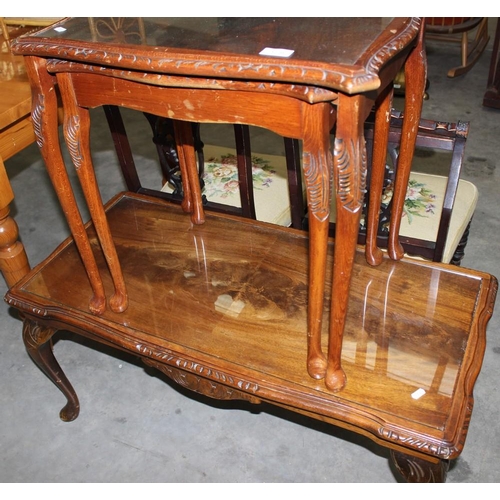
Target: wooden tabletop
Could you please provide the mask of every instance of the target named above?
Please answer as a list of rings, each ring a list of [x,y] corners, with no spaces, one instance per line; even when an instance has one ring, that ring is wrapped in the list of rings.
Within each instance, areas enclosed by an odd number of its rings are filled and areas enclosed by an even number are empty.
[[[12,42],[12,50],[18,54],[60,57],[66,60],[105,65],[111,63],[116,67],[170,74],[248,80],[275,81],[317,85],[351,94],[377,89],[381,84],[378,74],[384,65],[407,47],[417,36],[421,22],[420,18],[245,18],[72,18],[40,31],[34,36],[21,37]]]
[[[15,56],[4,46],[4,50],[0,51],[0,131],[18,120],[23,118],[31,113],[31,91],[22,56]]]
[[[9,292],[7,301],[28,315],[41,318],[46,325],[78,332],[135,353],[166,372],[179,368],[211,381],[215,397],[234,392],[236,398],[281,402],[299,411],[352,427],[378,441],[447,459],[457,456],[463,447],[466,424],[472,409],[472,388],[480,368],[485,344],[485,325],[491,314],[497,280],[485,273],[416,261],[396,262],[386,259],[379,267],[368,266],[360,252],[356,258],[342,355],[347,378],[345,390],[334,394],[308,375],[306,367],[307,235],[302,232],[227,216],[207,215],[210,223],[194,227],[180,208],[161,201],[130,194],[111,200],[108,215],[129,290],[130,306],[123,314],[107,311],[99,318],[87,310],[91,290],[75,246],[69,239],[48,259]],[[113,289],[103,258],[98,261],[108,291]],[[94,231],[89,229],[92,245],[99,247]],[[324,315],[328,315],[329,301],[326,297]]]

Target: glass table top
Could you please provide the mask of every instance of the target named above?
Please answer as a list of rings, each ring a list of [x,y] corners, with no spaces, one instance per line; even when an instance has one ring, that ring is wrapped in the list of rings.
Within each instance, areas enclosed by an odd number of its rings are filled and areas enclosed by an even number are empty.
[[[29,36],[18,38],[12,48],[17,53],[47,56],[88,63],[109,65],[151,71],[188,73],[200,76],[216,76],[222,78],[245,78],[315,84],[318,80],[328,82],[328,87],[341,89],[348,85],[364,90],[376,89],[380,84],[376,74],[388,61],[409,46],[416,37],[421,23],[420,18],[296,18],[243,18],[227,17],[197,18],[69,18]]]

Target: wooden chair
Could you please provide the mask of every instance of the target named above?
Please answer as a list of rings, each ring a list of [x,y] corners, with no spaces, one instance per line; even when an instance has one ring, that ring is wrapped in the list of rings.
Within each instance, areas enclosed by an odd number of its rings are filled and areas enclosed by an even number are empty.
[[[421,119],[416,144],[416,153],[408,188],[400,231],[400,240],[407,254],[436,262],[450,263],[459,265],[463,257],[470,226],[478,198],[478,191],[475,185],[460,178],[469,126],[468,122],[447,123]],[[379,246],[386,248],[391,207],[392,186],[397,168],[398,150],[401,133],[402,117],[400,113],[392,117],[389,138],[387,172],[381,208],[378,237]],[[369,124],[366,130],[367,143],[369,155],[373,134],[373,125]],[[366,229],[362,221],[359,243],[364,243]],[[445,168],[447,172],[436,173],[434,165],[440,165],[441,170]]]
[[[433,261],[459,265],[463,258],[472,219],[478,199],[478,191],[475,185],[460,178],[464,156],[464,150],[469,129],[469,122],[448,123],[421,119],[416,142],[416,151],[406,197],[399,238],[407,256]],[[381,205],[377,243],[382,250],[387,248],[393,184],[397,172],[398,150],[401,136],[402,114],[393,110],[388,145],[388,160]],[[366,219],[369,196],[369,181],[370,169],[368,169],[368,188],[361,220],[358,243],[364,245],[366,240]],[[368,122],[365,129],[367,144],[368,165],[371,160],[371,150],[373,143],[373,123]],[[334,237],[335,227],[335,207],[332,203],[330,219],[330,235]],[[438,173],[434,172],[436,164],[442,170]],[[308,227],[306,216],[304,226]]]
[[[467,122],[450,123],[421,120],[416,146],[417,156],[410,180],[400,232],[400,240],[408,256],[459,265],[464,255],[470,226],[479,195],[475,185],[460,178],[469,126]],[[269,164],[281,169],[282,188],[288,184],[289,199],[294,200],[295,205],[291,211],[295,218],[279,219],[280,211],[273,206],[277,195],[265,193],[256,203],[257,218],[263,221],[307,229],[307,216],[303,216],[299,227],[300,213],[304,214],[305,206],[301,184],[299,146],[298,141],[285,139],[288,150],[293,152],[286,158],[269,158]],[[391,123],[388,151],[388,163],[384,194],[381,203],[381,212],[378,241],[379,246],[386,249],[391,206],[392,188],[397,165],[402,119],[401,113],[394,112]],[[205,191],[213,193],[222,190],[213,185],[225,182],[224,178],[207,175],[205,179]],[[373,136],[373,122],[366,125],[367,146],[370,164]],[[364,244],[366,237],[365,217],[362,217],[358,243]],[[335,223],[335,208],[332,204],[330,234],[334,237]],[[446,170],[440,174],[432,173],[432,165],[437,164]],[[255,161],[266,160],[266,155],[254,154],[254,168],[259,168]],[[216,157],[215,168],[220,168],[222,159]],[[247,184],[239,187],[241,192],[247,189]],[[283,172],[288,172],[288,183],[284,178]],[[365,207],[365,216],[369,193],[368,189]],[[224,205],[217,210],[229,210]],[[254,188],[258,181],[254,175]],[[249,197],[245,194],[240,194],[244,199]]]
[[[471,183],[460,178],[469,126],[466,122],[451,123],[421,120],[417,141],[417,153],[410,181],[400,232],[400,240],[408,256],[459,265],[464,255],[470,225],[478,199],[477,188]],[[301,177],[300,156],[300,145],[298,141],[284,138],[286,156],[265,155],[251,150],[249,126],[235,126],[235,149],[204,144],[199,135],[199,128],[193,126],[201,181],[206,209],[229,213],[284,226],[307,230],[307,217]],[[156,145],[165,180],[161,195],[179,202],[183,199],[176,164],[174,130],[164,122],[169,120],[148,117],[154,133],[153,141]],[[391,122],[385,188],[381,206],[378,243],[381,248],[386,248],[391,207],[392,186],[397,168],[398,150],[401,133],[402,115],[394,110]],[[127,178],[137,178],[132,156],[130,151],[120,162]],[[373,123],[368,121],[365,131],[369,165],[373,138]],[[364,244],[366,239],[365,217],[369,193],[368,189],[364,213],[361,223],[358,244]],[[110,122],[110,130],[123,128],[118,108],[115,108],[115,123]],[[137,182],[128,185],[132,191],[153,194]],[[335,236],[335,206],[332,205],[330,235]],[[429,166],[436,163],[446,170],[436,175]],[[126,134],[123,130],[122,145],[115,143],[118,152],[126,143]]]
[[[483,17],[467,18],[468,17],[456,18],[452,17],[448,18],[444,17],[434,18],[426,18],[426,38],[443,42],[457,43],[461,45],[461,65],[453,68],[448,71],[448,77],[452,78],[463,74],[469,71],[477,61],[483,52],[487,45],[489,40],[488,29],[488,18]],[[471,43],[468,35],[476,30],[474,38]]]
[[[245,217],[287,227],[302,228],[305,211],[304,191],[300,166],[299,142],[284,137],[285,156],[258,153],[251,148],[250,127],[242,125],[234,125],[235,140],[233,149],[211,145],[203,145],[203,158],[199,157],[199,169],[205,208],[219,212],[231,213]],[[162,189],[163,192],[171,192],[172,188],[167,181]]]

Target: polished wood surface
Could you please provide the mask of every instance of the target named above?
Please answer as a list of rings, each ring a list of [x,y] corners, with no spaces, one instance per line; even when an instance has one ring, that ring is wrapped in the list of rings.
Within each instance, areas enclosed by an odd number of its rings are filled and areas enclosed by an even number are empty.
[[[107,310],[100,316],[92,315],[87,306],[91,289],[73,239],[68,239],[45,261],[7,293],[7,301],[25,315],[25,340],[33,359],[43,358],[41,365],[59,387],[64,379],[62,371],[46,360],[51,338],[57,329],[69,330],[133,353],[183,386],[215,398],[270,402],[356,431],[403,454],[407,460],[449,460],[461,454],[473,405],[472,388],[480,369],[485,343],[485,326],[492,313],[497,281],[488,274],[442,265],[411,261],[394,262],[387,257],[376,267],[366,264],[361,248],[356,254],[342,356],[349,383],[342,392],[333,393],[306,373],[306,354],[308,238],[303,232],[225,215],[207,214],[207,224],[195,226],[177,204],[139,195],[123,194],[110,201],[107,215],[129,291],[129,308],[121,314]],[[92,224],[87,231],[107,291],[113,290],[113,283]],[[61,387],[69,402],[61,417],[70,420],[78,416],[79,402],[69,383]],[[331,280],[327,280],[324,315],[329,315]],[[324,323],[321,342],[328,343],[328,330]]]
[[[472,389],[480,370],[485,347],[485,327],[491,315],[497,287],[496,279],[485,273],[401,260],[402,253],[397,237],[391,240],[387,257],[370,244],[365,256],[356,245],[366,179],[365,119],[376,108],[374,140],[380,148],[372,169],[385,169],[388,112],[392,101],[392,81],[403,66],[408,83],[396,186],[405,194],[421,110],[426,71],[421,19],[326,18],[314,19],[197,18],[193,19],[127,19],[111,24],[102,19],[68,19],[53,28],[13,41],[12,50],[24,56],[33,94],[32,114],[38,143],[73,235],[7,293],[7,301],[24,314],[23,338],[29,354],[69,400],[61,412],[62,420],[73,420],[79,413],[78,397],[53,356],[51,340],[57,329],[66,329],[133,353],[186,388],[217,398],[268,402],[356,431],[391,449],[394,463],[407,480],[444,480],[447,460],[457,457],[463,448],[473,404]],[[190,123],[222,122],[265,127],[285,137],[301,139],[309,218],[309,234],[203,210]],[[90,107],[124,106],[173,120],[185,195],[181,207],[150,196],[124,193],[103,207],[94,173],[89,143]],[[59,85],[65,110],[64,136],[93,219],[85,227],[78,209],[60,150],[54,86]],[[336,183],[336,242],[328,238],[331,182]],[[260,53],[263,48],[296,50],[288,58]],[[392,228],[396,228],[402,212],[395,208]],[[330,151],[330,131],[335,124],[335,140]]]
[[[66,180],[53,116],[55,103],[51,91],[57,80],[66,109],[65,136],[114,279],[115,290],[108,303],[113,310],[124,310],[127,306],[125,285],[102,210],[88,147],[88,108],[105,105],[120,105],[175,119],[179,134],[178,141],[179,160],[184,182],[184,208],[192,214],[193,223],[203,223],[204,219],[191,135],[181,122],[225,122],[264,126],[284,136],[303,140],[303,161],[310,219],[309,344],[309,375],[324,381],[331,390],[341,390],[347,381],[339,360],[353,261],[366,177],[366,159],[363,124],[379,96],[387,93],[398,71],[405,63],[409,84],[400,165],[396,185],[406,192],[404,180],[410,169],[416,125],[420,117],[425,77],[425,56],[422,40],[422,20],[418,18],[325,18],[317,19],[281,18],[275,19],[257,18],[133,19],[109,24],[105,19],[68,19],[37,34],[19,38],[12,43],[13,52],[25,55],[34,94],[33,114],[39,117],[40,145],[73,234],[80,249],[95,291],[89,307],[100,314],[106,305],[102,284],[82,229],[82,223]],[[338,235],[333,269],[336,297],[332,301],[330,340],[327,354],[319,346],[325,278],[330,188],[332,175],[336,184]],[[401,258],[399,242],[392,241],[389,250],[394,259]],[[333,156],[330,150],[329,133],[336,118],[336,130]],[[292,49],[290,57],[275,56],[276,48]],[[402,213],[395,209],[395,220]]]
[[[9,286],[12,285],[29,271],[29,262],[24,248],[19,239],[19,232],[16,222],[10,215],[10,205],[14,199],[14,194],[3,162],[35,141],[35,136],[31,119],[31,92],[22,57],[13,55],[6,44],[2,43],[4,39],[0,35],[0,182],[0,270]]]

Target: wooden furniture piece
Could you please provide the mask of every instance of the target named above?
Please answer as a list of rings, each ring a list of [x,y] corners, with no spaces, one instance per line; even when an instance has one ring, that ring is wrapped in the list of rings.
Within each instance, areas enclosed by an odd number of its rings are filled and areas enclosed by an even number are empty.
[[[335,393],[308,375],[305,360],[305,333],[307,329],[308,237],[304,232],[208,211],[204,225],[193,225],[178,204],[137,194],[120,194],[108,204],[107,215],[129,292],[129,308],[122,314],[107,310],[97,317],[88,310],[88,280],[73,238],[62,243],[55,252],[8,292],[7,302],[24,313],[23,337],[29,353],[69,400],[59,416],[65,421],[76,419],[80,406],[76,394],[52,355],[51,342],[56,330],[68,330],[133,354],[186,388],[219,399],[271,403],[357,432],[392,450],[394,462],[408,481],[444,481],[449,460],[456,458],[463,449],[473,405],[472,389],[480,368],[485,345],[485,329],[495,301],[496,281],[489,275],[456,267],[413,261],[393,261],[386,256],[379,266],[369,266],[360,251],[356,253],[342,355],[348,383],[342,391]],[[86,226],[107,294],[112,293],[114,286],[93,225]],[[322,336],[326,341],[331,289],[331,279],[327,280]],[[334,241],[329,241],[328,263],[331,264]]]
[[[439,122],[421,119],[416,142],[416,157],[423,158],[433,155],[427,160],[415,161],[410,177],[405,203],[404,215],[400,229],[400,241],[407,254],[437,262],[451,263],[459,265],[463,257],[471,223],[478,200],[478,191],[475,185],[460,178],[469,128],[469,122]],[[382,201],[382,209],[379,230],[379,246],[386,247],[391,212],[391,199],[395,173],[397,169],[402,120],[399,115],[391,119],[391,130],[389,135],[388,164],[388,173]],[[448,169],[448,175],[438,175],[429,168],[429,164],[439,165],[444,164]],[[367,136],[374,136],[372,131]]]
[[[24,313],[23,338],[31,357],[69,399],[60,416],[68,421],[78,417],[79,400],[53,356],[51,340],[56,330],[63,328],[134,353],[182,385],[215,398],[266,401],[357,431],[392,449],[394,461],[408,480],[443,480],[447,460],[460,455],[472,406],[472,390],[482,362],[486,324],[492,312],[497,281],[491,275],[427,264],[398,262],[404,253],[397,236],[420,115],[425,79],[422,20],[418,18],[382,19],[365,18],[277,19],[258,18],[162,19],[142,19],[145,35],[138,43],[97,41],[85,19],[69,19],[52,28],[12,42],[13,51],[24,56],[34,94],[33,111],[40,147],[73,235],[7,293],[7,302]],[[191,123],[220,122],[264,126],[285,137],[303,140],[303,164],[310,221],[309,233],[230,216],[203,212]],[[103,208],[94,175],[89,146],[89,108],[105,105],[123,106],[173,119],[185,194],[181,206],[140,194],[120,194]],[[372,189],[382,191],[394,77],[404,64],[407,75],[407,100],[395,192],[388,257],[375,245],[379,206],[371,207],[365,258],[355,252],[366,174],[364,123],[372,108],[376,109]],[[58,82],[65,110],[65,138],[89,205],[92,221],[83,225],[60,152],[53,87]],[[328,239],[331,178],[336,184],[337,229],[335,243]],[[336,122],[335,149],[330,153],[330,130]],[[408,305],[401,290],[410,288],[415,299]],[[358,349],[349,339],[361,339]],[[377,359],[368,359],[375,346]]]
[[[0,271],[9,287],[27,273],[30,267],[25,249],[19,238],[19,230],[15,221],[10,215],[10,205],[15,198],[5,167],[4,162],[36,141],[36,137],[31,117],[32,95],[22,56],[13,55],[10,49],[10,41],[15,37],[38,28],[52,24],[61,18],[0,18],[0,188]],[[134,191],[137,176],[131,177],[128,163],[133,157],[122,153],[128,148],[128,142],[118,127],[119,123],[110,118],[109,123],[119,161],[128,189]],[[111,112],[106,105],[103,109],[109,117]],[[57,119],[62,123],[62,114]]]
[[[461,65],[453,68],[448,71],[448,77],[452,78],[466,73],[472,68],[482,54],[487,45],[489,40],[488,29],[488,18],[484,17],[443,17],[435,18],[431,17],[426,19],[426,30],[428,39],[436,40],[442,42],[460,43],[461,51]],[[470,42],[469,35],[475,31],[474,39]]]
[[[12,55],[6,44],[4,50],[0,51],[0,271],[3,275],[9,287],[29,271],[29,262],[24,248],[19,239],[19,232],[16,222],[10,215],[10,205],[14,199],[14,194],[3,162],[35,141],[35,136],[31,120],[31,92],[29,82],[25,71],[22,57]],[[0,42],[5,39],[0,35]]]
[[[497,20],[497,24],[495,34],[487,85],[487,89],[483,98],[483,105],[486,106],[496,108],[500,108],[500,20]]]
[[[106,306],[106,298],[59,150],[55,115],[55,95],[49,91],[57,83],[62,95],[65,109],[65,135],[116,286],[108,306],[118,312],[127,308],[126,289],[93,174],[88,140],[89,118],[87,108],[104,105],[122,105],[174,119],[179,158],[185,184],[183,205],[195,224],[203,223],[204,217],[194,158],[192,131],[189,122],[225,121],[265,126],[281,135],[303,139],[303,161],[311,229],[309,304],[308,365],[311,376],[324,379],[330,390],[340,390],[345,384],[345,375],[340,365],[340,353],[360,212],[365,184],[366,162],[363,134],[364,121],[376,103],[377,144],[384,155],[374,155],[374,171],[380,171],[380,191],[382,186],[392,85],[395,75],[403,65],[409,74],[402,145],[394,198],[395,207],[388,253],[394,259],[401,258],[404,252],[398,240],[398,228],[421,108],[426,69],[421,19],[367,20],[323,19],[304,19],[264,19],[214,18],[198,20],[154,19],[140,22],[153,37],[145,43],[143,38],[119,44],[97,40],[85,19],[71,19],[33,36],[17,38],[12,49],[24,55],[34,94],[33,113],[40,116],[41,149],[72,233],[81,252],[93,291],[88,305],[98,315]],[[323,303],[330,189],[332,171],[329,133],[336,119],[336,132],[333,163],[337,202],[337,226],[342,237],[337,240],[333,273],[335,298],[332,302],[331,332],[327,355],[323,350],[319,336]],[[370,233],[370,222],[368,230],[367,258],[373,263],[381,261],[382,255]],[[283,58],[275,46],[294,47],[295,57]],[[308,33],[307,41],[298,46],[294,32]],[[365,36],[353,43],[352,34],[361,28]],[[167,59],[157,46],[169,46]],[[321,37],[321,46],[310,36]],[[265,81],[256,80],[260,73]],[[107,67],[109,57],[114,63]]]
[[[234,125],[235,137],[232,147],[226,147],[203,143],[200,138],[201,145],[198,154],[198,167],[203,205],[206,210],[228,213],[287,227],[302,228],[305,211],[305,192],[303,184],[299,141],[286,138],[282,139],[284,144],[284,155],[272,155],[255,151],[251,145],[251,128],[246,125]],[[174,152],[170,177],[166,176],[161,191],[169,195],[167,199],[182,201],[182,188],[177,159],[175,137],[170,135],[170,147]],[[165,163],[166,152],[159,151],[160,163]],[[161,150],[167,149],[162,145]]]
[[[204,209],[233,214],[281,225],[302,229],[305,210],[305,194],[303,186],[299,141],[288,138],[283,138],[285,154],[281,156],[256,153],[251,146],[249,125],[234,124],[234,140],[232,149],[203,143],[199,124],[193,123],[193,145],[196,152],[198,171]],[[165,194],[165,199],[181,203],[183,198],[182,182],[173,120],[168,118],[145,113],[153,133],[152,140],[157,149],[160,166],[163,174],[161,192]],[[105,106],[106,116],[120,160],[121,167],[129,190],[137,193],[158,195],[142,185],[138,173],[128,139],[128,134],[118,106]]]
[[[460,179],[469,129],[469,122],[450,123],[421,119],[416,140],[416,156],[410,178],[400,233],[400,240],[407,254],[432,261],[459,264],[463,258],[471,222],[478,199],[478,190],[473,183]],[[303,207],[297,210],[304,196],[301,180],[301,158],[293,155],[273,156],[251,151],[249,137],[243,147],[237,141],[233,149],[204,145],[204,162],[202,184],[202,192],[208,199],[204,206],[214,210],[230,213],[239,213],[239,200],[252,200],[245,216],[262,221],[307,230],[307,215]],[[381,218],[379,222],[378,243],[381,248],[387,248],[388,229],[392,207],[391,202],[401,139],[402,114],[393,109],[388,144],[388,161],[381,204]],[[366,243],[367,202],[370,192],[371,154],[374,136],[374,123],[369,119],[365,126],[365,137],[367,141],[368,175],[367,190],[357,243],[362,245]],[[242,173],[237,164],[237,157],[245,152],[250,156],[254,182],[239,183]],[[330,235],[335,236],[335,202],[332,201],[330,213]],[[284,143],[299,152],[300,146],[298,140],[286,138]],[[448,175],[437,175],[436,171],[443,172],[447,167]],[[163,191],[172,192],[169,186],[164,186]]]
[[[13,36],[26,32],[26,27],[32,30],[37,26],[44,26],[58,20],[53,18],[0,18],[2,33],[0,37],[0,189],[0,271],[8,286],[12,286],[30,270],[29,261],[24,247],[19,238],[19,230],[15,221],[10,215],[10,205],[14,199],[14,194],[5,167],[4,162],[36,141],[36,137],[31,117],[32,97],[29,80],[25,70],[23,57],[13,55],[10,49],[10,41]],[[127,141],[119,136],[115,142],[118,153],[127,145]],[[123,157],[119,155],[120,163],[130,190],[132,183],[126,176],[127,166],[123,161]],[[17,26],[17,30],[11,31],[7,28],[12,25]],[[115,135],[114,129],[110,130]]]
[[[404,215],[400,229],[400,241],[407,254],[436,262],[459,264],[463,258],[472,219],[478,199],[478,191],[475,185],[460,178],[469,128],[469,122],[439,122],[421,119],[416,140],[416,153],[405,200]],[[388,161],[381,206],[378,235],[378,245],[386,249],[392,208],[392,193],[398,160],[402,121],[401,113],[395,111],[391,119],[388,147]],[[368,122],[365,133],[369,158],[374,135],[373,124]],[[362,218],[358,243],[363,245],[366,240],[365,216]],[[448,175],[436,175],[428,165],[448,168]],[[332,236],[335,228],[335,212],[333,206],[330,216]],[[367,196],[368,201],[371,192],[368,187]]]
[[[0,49],[3,51],[10,51],[10,40],[25,33],[30,30],[33,30],[48,26],[56,22],[62,18],[58,17],[54,18],[50,17],[0,17],[0,32],[1,36]]]

